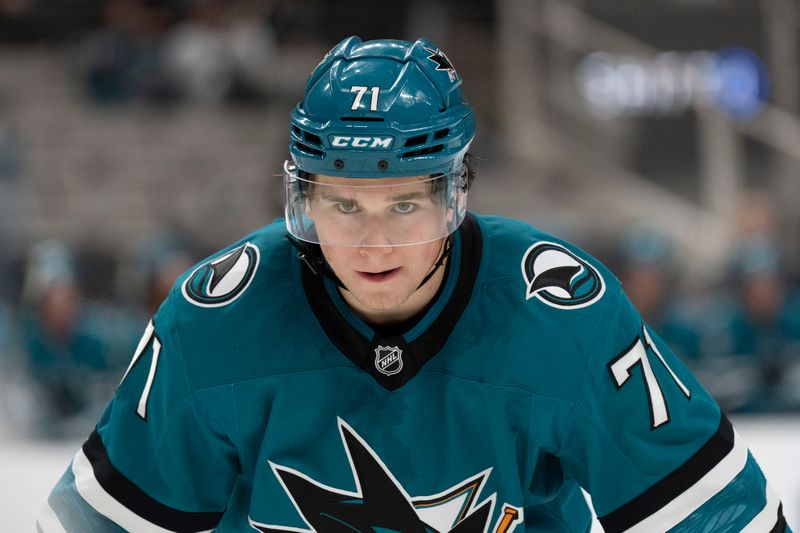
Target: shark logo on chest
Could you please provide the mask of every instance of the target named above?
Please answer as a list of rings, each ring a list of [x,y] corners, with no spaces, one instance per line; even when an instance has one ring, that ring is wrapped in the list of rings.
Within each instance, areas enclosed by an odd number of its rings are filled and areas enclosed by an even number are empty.
[[[444,533],[511,533],[523,519],[523,509],[506,504],[493,529],[488,528],[495,507],[496,493],[481,499],[481,492],[493,469],[489,468],[439,493],[425,496],[411,496],[375,452],[346,422],[338,419],[339,430],[349,462],[356,490],[350,491],[325,485],[300,471],[270,462],[270,467],[297,511],[307,525],[308,529],[259,523],[250,518],[250,526],[263,533],[363,532]]]

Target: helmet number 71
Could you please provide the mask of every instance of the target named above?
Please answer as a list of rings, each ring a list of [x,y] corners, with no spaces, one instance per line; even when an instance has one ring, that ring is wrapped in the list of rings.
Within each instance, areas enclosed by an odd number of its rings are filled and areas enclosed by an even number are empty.
[[[370,111],[378,111],[378,98],[380,87],[376,86],[369,88],[365,86],[353,86],[349,89],[351,93],[356,93],[351,109],[352,110],[356,110],[361,106],[362,100],[367,91],[371,92]]]

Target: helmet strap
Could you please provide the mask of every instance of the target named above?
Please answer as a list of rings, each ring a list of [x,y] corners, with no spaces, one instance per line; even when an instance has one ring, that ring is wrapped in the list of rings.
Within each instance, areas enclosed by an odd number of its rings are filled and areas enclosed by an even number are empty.
[[[446,238],[443,248],[439,257],[433,266],[431,270],[423,279],[418,286],[416,290],[418,290],[430,280],[431,278],[444,263],[449,256],[451,252],[452,248],[452,234]]]
[[[287,234],[286,238],[298,252],[297,257],[316,275],[323,275],[332,281],[340,288],[347,290],[347,288],[330,267],[324,257],[319,245],[299,240],[292,236]]]

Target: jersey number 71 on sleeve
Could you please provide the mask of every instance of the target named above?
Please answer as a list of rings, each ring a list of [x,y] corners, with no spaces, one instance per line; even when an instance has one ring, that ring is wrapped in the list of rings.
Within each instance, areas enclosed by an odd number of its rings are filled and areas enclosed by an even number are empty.
[[[645,326],[641,328],[643,333],[627,349],[607,365],[618,391],[631,378],[631,369],[637,365],[641,366],[650,408],[651,422],[651,430],[659,427],[669,422],[670,418],[668,408],[660,385],[653,371],[648,355],[648,347],[652,350],[687,398],[691,398],[691,393],[672,370],[656,347]]]
[[[138,344],[133,357],[120,383],[124,381],[133,367],[137,364],[148,347],[152,346],[152,357],[148,377],[138,403],[136,411],[139,417],[146,421],[147,407],[147,402],[155,376],[162,344],[155,331],[154,322],[151,320],[147,325],[145,331]]]

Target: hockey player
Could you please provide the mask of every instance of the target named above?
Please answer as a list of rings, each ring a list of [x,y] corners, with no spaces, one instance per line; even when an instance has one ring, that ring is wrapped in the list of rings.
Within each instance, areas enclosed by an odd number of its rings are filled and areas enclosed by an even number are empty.
[[[580,249],[521,222],[466,212],[466,197],[472,174],[466,154],[474,135],[473,111],[462,99],[461,78],[444,53],[429,41],[363,41],[351,36],[332,49],[309,76],[303,101],[291,113],[289,160],[285,165],[286,217],[209,258],[183,275],[148,327],[108,409],[51,494],[39,523],[40,531],[401,532],[582,532],[590,529],[590,514],[580,488],[588,491],[606,531],[788,531],[779,502],[744,443],[710,397],[632,308],[613,275]]]

